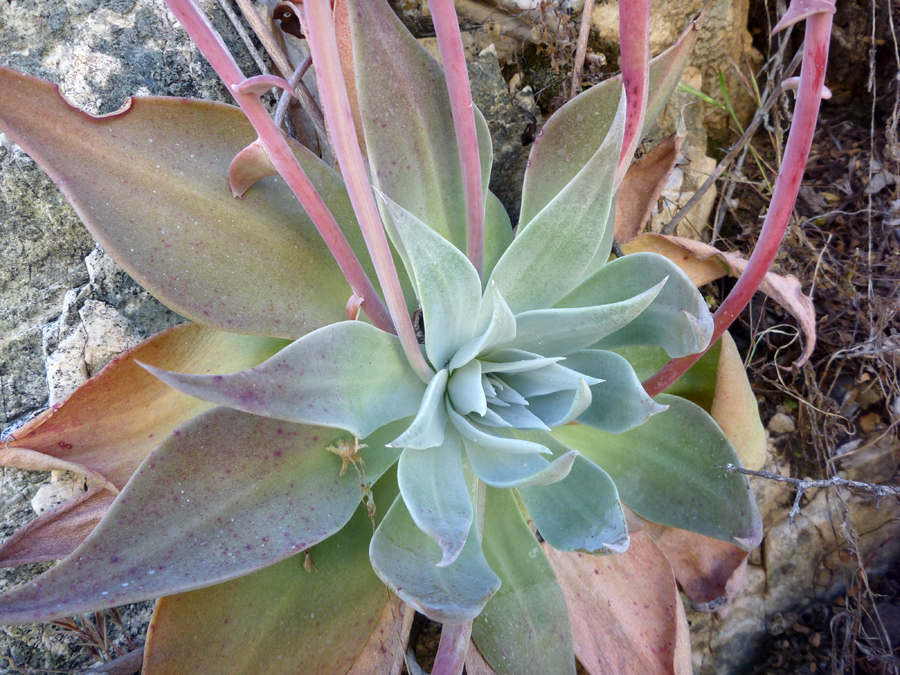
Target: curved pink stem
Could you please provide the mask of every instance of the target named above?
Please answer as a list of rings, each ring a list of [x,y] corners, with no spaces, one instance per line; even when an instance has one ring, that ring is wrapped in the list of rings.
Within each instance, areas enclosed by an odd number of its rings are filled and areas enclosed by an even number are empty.
[[[301,16],[315,66],[326,119],[332,132],[335,150],[350,198],[373,262],[404,351],[411,365],[423,381],[428,382],[435,373],[424,358],[415,334],[379,212],[370,186],[356,132],[340,61],[330,0],[306,0],[301,7],[294,10]]]
[[[374,325],[388,332],[394,332],[392,319],[332,214],[306,175],[290,148],[281,131],[276,126],[251,86],[248,91],[240,91],[247,81],[219,35],[202,12],[189,0],[166,0],[167,5],[228,88],[256,131],[272,163],[313,221],[346,278],[354,294],[365,299],[364,309]]]
[[[714,315],[715,328],[710,345],[717,340],[749,303],[769,269],[781,245],[800,187],[812,142],[823,92],[833,14],[834,0],[829,0],[831,11],[826,8],[808,16],[800,80],[791,128],[782,164],[769,209],[756,246],[741,277]],[[654,396],[668,388],[704,354],[705,352],[672,360],[642,384],[649,395]]]
[[[463,179],[464,198],[466,208],[467,256],[481,277],[483,269],[484,241],[483,227],[484,217],[484,197],[474,109],[461,35],[455,8],[452,0],[429,0],[434,25],[448,89]]]
[[[627,0],[619,3],[619,19],[622,80],[626,101],[626,119],[624,136],[617,170],[616,187],[620,185],[641,139],[648,98],[649,60],[649,0]]]

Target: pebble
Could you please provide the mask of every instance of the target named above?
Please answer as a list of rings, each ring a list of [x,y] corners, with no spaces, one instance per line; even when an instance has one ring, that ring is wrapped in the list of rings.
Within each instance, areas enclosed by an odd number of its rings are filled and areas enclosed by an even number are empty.
[[[792,417],[784,413],[777,413],[769,420],[768,427],[772,432],[779,433],[791,433],[797,430]]]

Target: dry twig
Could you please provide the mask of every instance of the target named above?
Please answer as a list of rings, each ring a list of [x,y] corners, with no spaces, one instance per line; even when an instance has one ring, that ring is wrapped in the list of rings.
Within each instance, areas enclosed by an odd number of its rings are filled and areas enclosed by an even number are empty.
[[[789,515],[791,524],[800,510],[800,501],[804,493],[810,489],[833,487],[843,487],[853,490],[872,494],[878,498],[893,496],[900,497],[900,487],[882,485],[849,480],[838,477],[834,477],[822,480],[800,479],[774,474],[766,471],[756,471],[742,468],[729,463],[721,467],[729,473],[739,473],[791,484],[797,488],[797,493]]]

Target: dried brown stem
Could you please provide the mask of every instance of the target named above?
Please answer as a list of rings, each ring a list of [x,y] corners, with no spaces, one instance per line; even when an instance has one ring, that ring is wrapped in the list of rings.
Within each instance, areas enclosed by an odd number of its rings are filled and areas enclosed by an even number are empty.
[[[861,492],[865,492],[873,495],[880,499],[889,496],[895,496],[900,497],[900,487],[860,482],[837,477],[822,480],[800,479],[775,474],[765,471],[757,471],[742,468],[729,463],[720,467],[729,473],[738,473],[767,479],[790,484],[796,487],[797,493],[789,515],[791,523],[800,511],[800,501],[806,490],[831,487],[842,487]]]

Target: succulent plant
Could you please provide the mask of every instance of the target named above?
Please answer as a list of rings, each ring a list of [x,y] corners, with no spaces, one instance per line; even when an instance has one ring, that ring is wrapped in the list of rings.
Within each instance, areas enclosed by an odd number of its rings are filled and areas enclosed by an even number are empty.
[[[50,84],[2,68],[0,127],[51,174],[103,247],[157,298],[195,323],[161,333],[118,358],[64,402],[13,434],[0,458],[7,466],[78,469],[99,485],[89,496],[41,521],[62,526],[73,514],[106,513],[90,534],[67,535],[48,557],[65,557],[42,577],[0,596],[0,622],[31,622],[159,596],[144,659],[144,672],[391,672],[400,657],[374,646],[409,627],[393,597],[445,626],[434,673],[461,672],[470,637],[497,673],[575,672],[575,653],[594,672],[572,631],[562,586],[576,578],[548,547],[577,557],[622,553],[630,547],[625,505],[643,521],[681,528],[749,551],[762,537],[761,522],[746,477],[723,468],[741,462],[728,437],[701,404],[640,383],[669,358],[701,355],[724,329],[679,266],[652,252],[611,257],[617,194],[638,143],[676,85],[697,34],[693,23],[672,48],[650,62],[647,51],[647,2],[622,3],[622,73],[571,100],[545,124],[531,151],[515,238],[504,208],[487,188],[492,152],[487,126],[471,99],[452,1],[435,0],[431,7],[447,77],[381,0],[307,0],[294,11],[309,42],[326,122],[340,172],[278,129],[258,98],[273,85],[292,92],[290,83],[267,75],[245,79],[206,19],[188,0],[168,3],[243,108],[184,99],[134,98],[117,114],[94,118],[67,105]],[[36,559],[45,540],[36,533],[24,540]]]

